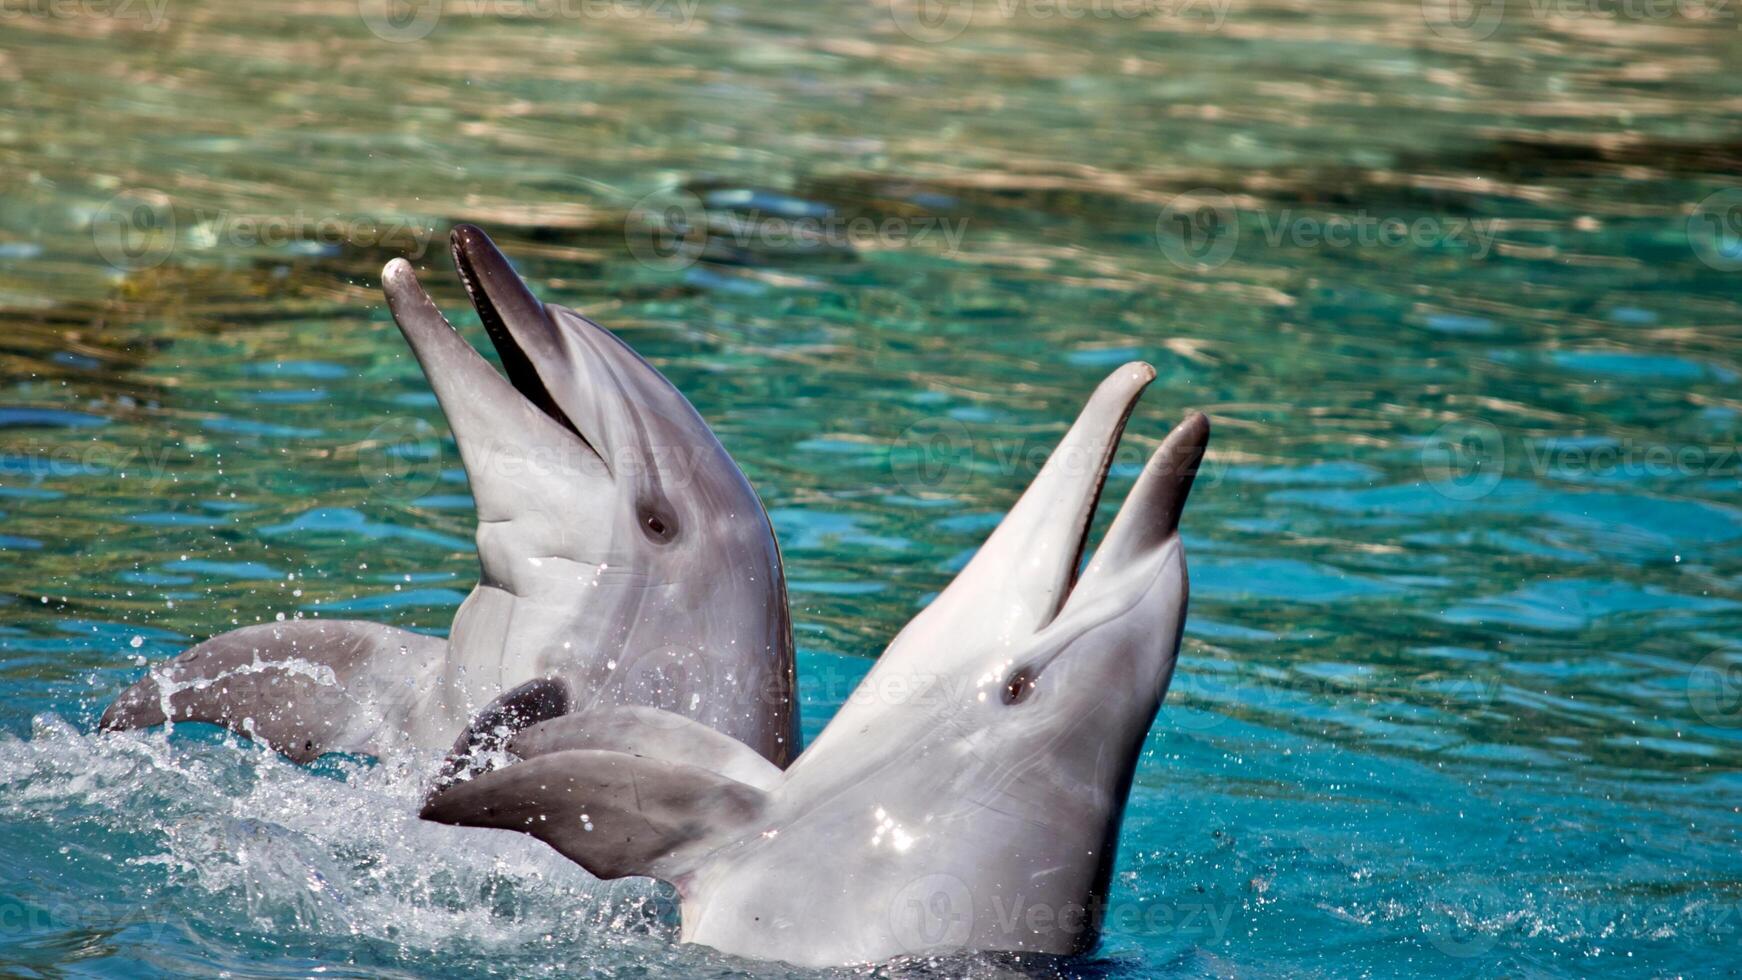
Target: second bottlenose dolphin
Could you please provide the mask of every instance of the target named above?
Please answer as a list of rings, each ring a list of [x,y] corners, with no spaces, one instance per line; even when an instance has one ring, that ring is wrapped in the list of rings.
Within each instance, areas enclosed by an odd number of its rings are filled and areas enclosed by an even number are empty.
[[[1178,523],[1209,436],[1208,420],[1198,413],[1179,424],[1150,459],[1086,569],[1077,576],[1092,517],[1122,430],[1138,396],[1155,374],[1146,364],[1128,364],[1104,381],[1034,481],[957,578],[902,630],[818,739],[784,772],[705,729],[643,709],[572,715],[535,724],[507,741],[508,754],[522,760],[434,793],[421,815],[442,823],[521,830],[540,838],[602,878],[644,874],[673,882],[681,898],[682,938],[730,953],[820,967],[968,950],[1076,955],[1098,942],[1121,820],[1142,746],[1174,673],[1189,590]]]
[[[447,640],[371,623],[314,619],[263,624],[218,635],[154,670],[116,699],[101,718],[104,729],[131,729],[178,721],[214,722],[263,741],[299,762],[336,750],[371,755],[447,749],[485,704],[517,716],[515,726],[589,707],[636,705],[668,710],[745,744],[773,765],[784,765],[797,750],[792,638],[779,551],[760,499],[694,408],[662,375],[613,334],[569,309],[540,303],[481,229],[462,225],[451,235],[455,266],[507,373],[499,373],[447,322],[403,259],[387,264],[382,282],[393,316],[420,363],[453,430],[476,504],[480,582],[458,609]]]

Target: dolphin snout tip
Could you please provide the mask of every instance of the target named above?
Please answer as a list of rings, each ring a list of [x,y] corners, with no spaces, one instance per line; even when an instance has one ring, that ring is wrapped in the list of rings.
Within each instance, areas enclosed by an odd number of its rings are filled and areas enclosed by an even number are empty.
[[[462,223],[454,225],[450,232],[450,244],[456,249],[463,249],[473,247],[482,244],[489,244],[493,246],[492,240],[479,226],[469,223]]]
[[[1166,437],[1154,456],[1159,462],[1188,477],[1195,475],[1207,448],[1211,427],[1209,417],[1203,411],[1193,411],[1180,421]]]
[[[1211,423],[1209,417],[1201,409],[1192,412],[1176,426],[1175,432],[1179,432],[1182,442],[1200,447],[1207,445],[1211,430]]]
[[[388,262],[382,270],[382,281],[385,287],[403,284],[409,279],[415,279],[415,273],[409,261],[401,257],[396,257]]]
[[[1157,375],[1156,369],[1148,361],[1134,360],[1125,364],[1120,368],[1120,372],[1128,377],[1132,382],[1146,384],[1154,380]]]
[[[1112,403],[1117,403],[1125,407],[1125,415],[1141,393],[1157,376],[1155,368],[1146,361],[1134,360],[1125,363],[1108,374],[1091,397],[1091,405],[1100,404],[1104,407]]]

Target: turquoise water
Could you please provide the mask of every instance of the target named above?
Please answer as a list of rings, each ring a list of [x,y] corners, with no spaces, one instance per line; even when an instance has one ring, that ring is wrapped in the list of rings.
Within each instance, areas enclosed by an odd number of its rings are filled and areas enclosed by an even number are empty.
[[[1135,356],[1157,365],[1108,492],[1117,501],[1145,453],[1192,407],[1215,418],[1211,457],[1185,518],[1195,590],[1179,674],[1140,763],[1101,953],[1062,971],[1085,975],[1709,975],[1742,964],[1742,507],[1738,507],[1742,219],[1742,31],[1725,5],[1493,4],[1456,11],[1438,2],[1032,5],[944,5],[450,2],[435,23],[370,0],[0,3],[0,604],[0,968],[9,975],[786,975],[673,943],[669,903],[632,883],[601,888],[533,841],[477,842],[407,817],[419,774],[332,760],[308,772],[214,733],[95,738],[97,712],[149,662],[233,625],[318,610],[440,631],[475,576],[469,502],[446,426],[380,301],[375,277],[386,258],[408,253],[476,341],[441,243],[453,221],[486,225],[544,293],[616,328],[688,393],[765,496],[787,557],[811,735],[891,635],[966,560],[1105,372]],[[999,975],[1011,965],[971,959],[892,972]]]

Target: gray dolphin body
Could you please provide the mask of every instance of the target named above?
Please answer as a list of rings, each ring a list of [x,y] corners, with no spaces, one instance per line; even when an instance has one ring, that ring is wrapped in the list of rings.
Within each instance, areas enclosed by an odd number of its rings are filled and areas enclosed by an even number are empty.
[[[507,744],[522,760],[434,794],[423,810],[427,820],[531,832],[601,877],[651,875],[675,883],[682,899],[682,938],[735,954],[812,966],[843,965],[954,951],[1009,951],[1070,955],[1096,945],[1125,802],[1143,743],[1172,677],[1187,603],[1187,574],[1177,524],[1209,435],[1201,413],[1181,423],[1154,454],[1080,579],[1076,573],[1109,463],[1136,398],[1155,374],[1147,364],[1129,364],[1105,380],[1031,486],[953,583],[901,631],[838,715],[785,772],[672,718],[573,715],[531,726]],[[679,752],[671,743],[688,738],[696,748]]]
[[[784,765],[796,751],[792,642],[779,552],[761,501],[696,411],[662,375],[611,333],[568,309],[540,304],[483,231],[463,225],[452,234],[456,266],[507,373],[497,373],[445,319],[402,259],[386,266],[382,283],[393,314],[430,382],[455,436],[476,504],[480,582],[457,611],[447,641],[371,623],[306,619],[244,628],[209,639],[155,670],[120,696],[102,716],[103,729],[128,729],[186,720],[214,722],[264,741],[299,762],[334,750],[374,755],[447,749],[487,702],[525,722],[613,704],[663,708],[746,744],[771,764]]]

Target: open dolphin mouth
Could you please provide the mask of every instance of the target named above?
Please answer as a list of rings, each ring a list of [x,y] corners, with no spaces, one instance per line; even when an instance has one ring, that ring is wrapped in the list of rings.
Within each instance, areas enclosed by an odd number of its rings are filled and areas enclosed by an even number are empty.
[[[502,363],[499,373],[450,324],[421,285],[409,263],[396,258],[383,269],[383,287],[395,319],[425,371],[459,439],[504,434],[500,421],[513,402],[525,402],[596,457],[601,454],[554,392],[554,386],[573,383],[576,353],[552,312],[541,303],[486,234],[474,226],[461,224],[452,231],[451,246],[458,275]]]
[[[1099,386],[1033,481],[958,578],[980,583],[977,602],[996,595],[1013,631],[1042,629],[1061,615],[1077,586],[1088,548],[1090,531],[1119,443],[1140,395],[1156,376],[1149,364],[1134,361],[1114,371]],[[1208,421],[1196,414],[1177,426],[1150,460],[1095,554],[1124,562],[1137,541],[1160,543],[1177,528],[1179,511],[1203,453],[1208,433]]]
[[[1122,404],[1114,403],[1118,410],[1116,417],[1109,416],[1098,439],[1094,439],[1087,451],[1093,455],[1082,467],[1082,479],[1072,495],[1082,504],[1066,529],[1074,545],[1067,548],[1069,560],[1065,567],[1065,582],[1047,616],[1048,621],[1057,616],[1075,588],[1081,570],[1091,528],[1120,441],[1141,393],[1154,376],[1153,367],[1143,363],[1140,368],[1134,369],[1134,378],[1128,387],[1121,387]]]
[[[561,345],[556,326],[541,304],[486,233],[475,226],[463,223],[452,230],[450,245],[458,274],[502,363],[507,379],[526,399],[552,419],[586,442],[573,420],[558,405],[537,368],[539,360],[532,352],[544,355],[545,364]]]
[[[1122,368],[1100,386],[1057,453],[1068,466],[1062,482],[1064,496],[1078,507],[1074,520],[1060,529],[1069,561],[1061,571],[1065,582],[1048,614],[1048,622],[1059,614],[1072,595],[1082,568],[1090,528],[1120,440],[1139,395],[1155,374],[1148,364],[1135,363]],[[1124,561],[1136,553],[1159,545],[1176,532],[1187,496],[1203,459],[1209,435],[1209,420],[1197,411],[1177,424],[1148,460],[1098,547],[1096,560]]]
[[[1122,434],[1141,393],[1156,376],[1152,366],[1136,361],[1121,368],[1104,380],[1030,485],[986,542],[972,564],[990,566],[1007,582],[1004,591],[1020,605],[1018,615],[1030,629],[1040,629],[1059,615],[1076,584],[1093,519]]]

